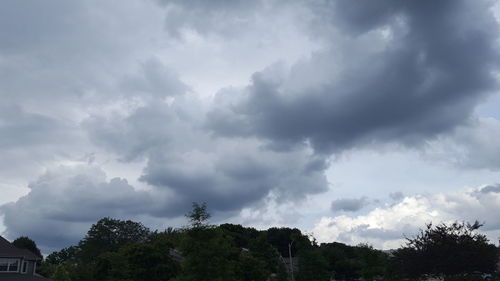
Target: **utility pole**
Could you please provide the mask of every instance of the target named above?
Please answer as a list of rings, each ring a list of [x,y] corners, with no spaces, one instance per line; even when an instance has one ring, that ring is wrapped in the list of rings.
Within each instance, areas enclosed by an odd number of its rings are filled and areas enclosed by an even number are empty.
[[[291,247],[294,241],[293,239],[288,245],[289,251],[289,255],[290,269],[291,277],[291,281],[294,281],[293,263],[293,260],[291,254]]]

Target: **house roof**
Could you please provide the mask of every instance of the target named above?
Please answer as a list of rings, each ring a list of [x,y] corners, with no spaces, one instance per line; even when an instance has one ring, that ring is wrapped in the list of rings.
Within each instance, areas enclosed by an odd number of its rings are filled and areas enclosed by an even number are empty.
[[[0,237],[0,257],[9,258],[23,258],[27,260],[40,260],[40,257],[39,257],[30,251],[25,249],[21,249],[16,247],[13,245],[7,240],[1,236]],[[1,275],[4,276],[4,274]]]
[[[11,281],[50,281],[50,279],[37,275],[20,274],[16,273],[0,273],[0,280]]]

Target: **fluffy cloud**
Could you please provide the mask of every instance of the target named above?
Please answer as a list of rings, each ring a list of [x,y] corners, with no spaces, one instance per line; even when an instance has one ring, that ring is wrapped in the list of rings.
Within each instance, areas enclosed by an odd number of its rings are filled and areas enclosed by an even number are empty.
[[[343,215],[332,217],[323,217],[314,227],[313,232],[320,242],[339,241],[352,244],[363,243],[370,243],[378,247],[387,249],[399,247],[404,241],[404,237],[411,237],[417,234],[418,230],[425,227],[427,223],[451,222],[456,220],[473,222],[477,220],[486,224],[481,230],[486,231],[492,242],[496,242],[496,236],[500,231],[500,225],[496,215],[500,209],[500,185],[496,184],[462,191],[446,193],[440,193],[425,195],[407,196],[399,203],[377,207],[364,215],[350,216]]]
[[[108,181],[105,174],[100,168],[89,166],[77,166],[75,167],[61,167],[47,172],[29,185],[30,192],[15,202],[10,203],[0,206],[0,210],[4,216],[4,223],[7,228],[7,236],[12,237],[27,235],[34,239],[46,250],[69,245],[81,239],[92,223],[103,217],[108,216],[120,218],[131,218],[156,212],[167,199],[163,193],[151,191],[137,191],[125,179],[115,178]]]

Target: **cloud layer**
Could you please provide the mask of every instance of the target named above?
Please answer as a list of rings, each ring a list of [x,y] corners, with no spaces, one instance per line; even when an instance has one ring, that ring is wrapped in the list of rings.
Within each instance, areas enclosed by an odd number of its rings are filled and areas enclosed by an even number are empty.
[[[497,24],[493,16],[482,4],[474,5],[467,1],[442,1],[438,6],[424,0],[417,3],[390,1],[377,1],[369,5],[339,1],[330,8],[335,17],[333,22],[321,22],[332,27],[341,26],[327,48],[312,55],[311,59],[294,64],[289,71],[276,67],[253,74],[251,85],[241,91],[239,100],[233,98],[229,105],[213,111],[207,121],[218,134],[228,136],[256,136],[268,139],[278,147],[285,147],[296,143],[309,142],[316,151],[328,153],[366,143],[392,141],[408,144],[420,144],[427,139],[449,130],[467,121],[475,105],[483,98],[484,94],[494,89],[496,83],[493,74],[498,56],[495,46],[497,30]],[[463,18],[471,19],[465,25]],[[373,5],[378,9],[368,9]],[[368,43],[371,48],[364,48]]]
[[[482,230],[486,232],[492,243],[496,243],[496,239],[500,231],[500,224],[495,214],[500,210],[500,185],[496,184],[454,192],[423,195],[407,196],[394,204],[388,204],[376,208],[363,215],[323,217],[316,225],[312,231],[320,242],[339,241],[352,244],[363,243],[370,243],[380,248],[390,249],[399,247],[406,237],[412,237],[429,222],[437,224],[443,222],[464,221],[473,222],[477,220],[485,224]]]
[[[498,119],[474,117],[475,107],[497,88],[494,72],[498,70],[497,24],[487,1],[406,1],[384,0],[354,2],[350,1],[197,1],[158,0],[154,1],[53,1],[41,3],[36,1],[2,3],[0,10],[0,123],[1,185],[19,189],[17,195],[0,202],[0,210],[8,238],[27,234],[48,250],[76,242],[92,222],[104,216],[170,222],[181,219],[192,201],[204,201],[221,217],[251,218],[254,213],[279,213],[278,221],[296,221],[300,204],[333,188],[326,175],[342,152],[378,148],[385,144],[402,144],[405,149],[419,150],[427,161],[452,163],[461,169],[498,169],[500,164],[494,156],[500,149],[493,140],[499,131]],[[329,206],[314,212],[315,218],[341,211],[352,214],[322,219],[317,228],[322,237],[354,242],[366,237],[391,242],[398,231],[410,231],[416,226],[404,224],[409,217],[419,224],[447,212],[466,218],[496,204],[496,186],[458,195],[409,196],[394,205],[367,211],[367,206],[377,205],[361,191],[355,196],[327,198]],[[476,211],[463,212],[450,206],[461,200]],[[402,226],[385,225],[392,218]],[[491,230],[500,228],[499,223],[490,223]],[[405,196],[393,194],[396,201]]]

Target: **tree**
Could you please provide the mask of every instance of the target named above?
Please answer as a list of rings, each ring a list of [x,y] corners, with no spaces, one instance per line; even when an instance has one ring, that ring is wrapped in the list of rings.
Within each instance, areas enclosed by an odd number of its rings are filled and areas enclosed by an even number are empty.
[[[191,221],[191,227],[185,230],[183,238],[181,242],[180,249],[184,259],[182,263],[182,273],[176,280],[190,281],[207,280],[205,281],[215,280],[219,281],[234,280],[237,273],[239,254],[241,250],[235,247],[231,239],[222,230],[209,225],[205,222],[210,218],[205,202],[204,204],[193,203],[192,210],[185,216]]]
[[[25,236],[23,236],[16,239],[11,243],[18,248],[25,249],[30,251],[41,259],[43,258],[43,257],[40,251],[35,242],[31,239]]]
[[[55,271],[52,277],[52,280],[55,281],[69,281],[73,280],[71,279],[67,270],[64,266],[63,264],[60,264],[56,266]]]
[[[407,239],[407,245],[394,252],[393,265],[397,274],[401,277],[411,278],[416,279],[424,277],[430,277],[441,278],[445,280],[470,280],[475,273],[493,273],[496,268],[496,263],[498,258],[496,246],[490,244],[485,235],[476,232],[483,225],[476,221],[474,224],[456,222],[450,225],[442,224],[435,226],[428,224],[425,230],[421,230],[415,238]]]
[[[186,216],[190,221],[192,228],[201,228],[205,226],[208,220],[211,216],[208,212],[207,209],[206,203],[204,202],[200,204],[196,202],[192,202],[192,209],[188,214],[187,212]]]
[[[299,254],[299,269],[296,276],[297,281],[329,281],[331,276],[330,272],[328,269],[328,263],[324,257],[323,257],[318,249],[312,249],[304,251]]]
[[[86,236],[79,244],[81,258],[85,261],[92,260],[102,253],[118,250],[120,247],[129,243],[134,243],[145,242],[151,233],[149,229],[140,223],[128,220],[126,221],[108,218],[103,218],[91,227]]]
[[[169,280],[177,275],[179,269],[179,265],[169,257],[169,248],[163,245],[154,243],[138,243],[134,244],[128,244],[122,247],[116,252],[108,252],[101,255],[97,258],[96,273],[96,279],[102,281],[123,281],[127,280],[134,281],[156,281]]]

